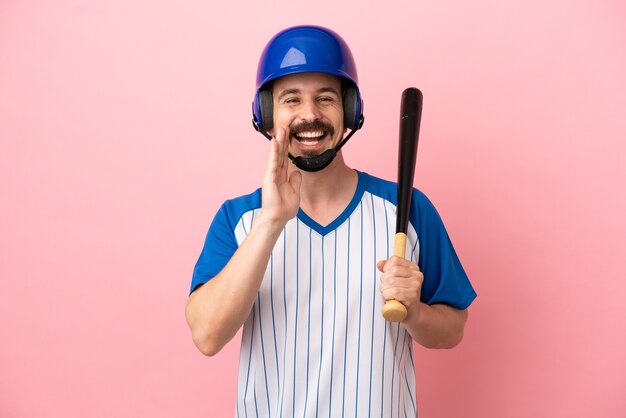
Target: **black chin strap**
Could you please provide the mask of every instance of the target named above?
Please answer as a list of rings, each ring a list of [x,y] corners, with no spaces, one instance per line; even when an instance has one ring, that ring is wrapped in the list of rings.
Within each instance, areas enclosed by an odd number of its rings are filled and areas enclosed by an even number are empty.
[[[330,149],[315,157],[302,157],[304,156],[294,157],[289,152],[288,156],[295,166],[304,171],[311,172],[317,172],[327,167],[334,159],[339,151],[343,146],[360,127],[362,124],[362,117],[358,128],[351,130],[346,136],[334,149]],[[258,125],[253,121],[256,130],[266,137],[270,142],[273,138],[263,129],[258,129]]]

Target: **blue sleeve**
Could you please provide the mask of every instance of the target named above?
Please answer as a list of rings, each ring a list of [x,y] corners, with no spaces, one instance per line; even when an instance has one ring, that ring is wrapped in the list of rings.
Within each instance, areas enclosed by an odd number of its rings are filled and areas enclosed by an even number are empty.
[[[198,287],[211,279],[219,273],[226,265],[238,247],[234,233],[235,225],[232,225],[228,212],[226,203],[221,206],[217,213],[208,231],[202,251],[194,268],[190,292],[191,293]]]
[[[419,253],[418,264],[424,276],[421,298],[422,302],[430,305],[440,303],[448,304],[458,309],[466,309],[475,300],[476,295],[455,251],[442,221],[434,206],[423,193],[414,188],[412,200],[410,219],[417,232],[419,243]]]

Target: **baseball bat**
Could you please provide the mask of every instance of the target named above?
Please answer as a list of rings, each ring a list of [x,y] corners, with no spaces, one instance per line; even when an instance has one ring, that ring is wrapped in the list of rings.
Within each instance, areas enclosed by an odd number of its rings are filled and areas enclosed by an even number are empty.
[[[411,87],[404,90],[402,94],[399,135],[398,165],[397,214],[396,231],[394,249],[394,255],[405,258],[407,232],[413,185],[422,109],[423,96],[419,89]],[[383,316],[387,321],[398,322],[404,320],[407,314],[407,309],[402,303],[396,300],[387,300],[384,305],[382,311]]]

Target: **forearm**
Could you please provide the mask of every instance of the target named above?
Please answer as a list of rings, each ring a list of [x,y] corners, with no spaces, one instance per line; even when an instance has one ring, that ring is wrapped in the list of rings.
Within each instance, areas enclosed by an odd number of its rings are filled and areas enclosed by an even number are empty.
[[[188,300],[186,308],[186,318],[192,333],[193,340],[200,351],[207,355],[213,355],[220,351],[225,344],[232,339],[248,316],[256,298],[259,289],[274,245],[280,234],[284,225],[266,220],[261,214],[254,224],[248,236],[221,272],[191,294]]]
[[[467,310],[458,310],[448,305],[442,304],[427,305],[420,302],[418,309],[409,309],[408,315],[404,323],[413,339],[421,345],[427,348],[451,348],[459,344],[463,337],[464,328],[468,315]]]

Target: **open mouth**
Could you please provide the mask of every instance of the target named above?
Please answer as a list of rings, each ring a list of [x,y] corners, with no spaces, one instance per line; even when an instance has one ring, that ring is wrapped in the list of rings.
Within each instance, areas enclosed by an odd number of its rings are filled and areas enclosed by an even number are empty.
[[[317,146],[322,142],[332,136],[333,132],[333,126],[320,120],[316,121],[310,122],[304,122],[291,128],[291,138],[296,140],[303,148],[311,147],[313,148]]]
[[[315,145],[326,137],[328,131],[320,130],[316,130],[312,131],[303,131],[298,133],[294,133],[293,136],[297,141],[306,146],[310,146]]]

